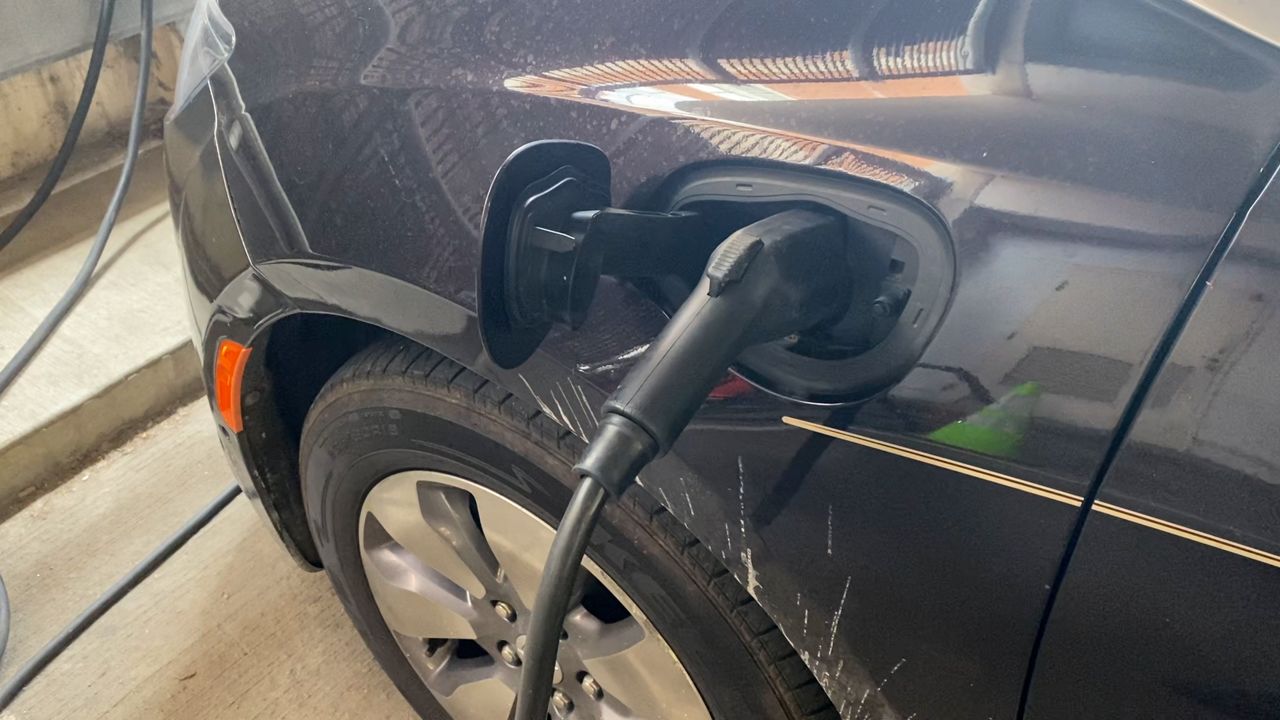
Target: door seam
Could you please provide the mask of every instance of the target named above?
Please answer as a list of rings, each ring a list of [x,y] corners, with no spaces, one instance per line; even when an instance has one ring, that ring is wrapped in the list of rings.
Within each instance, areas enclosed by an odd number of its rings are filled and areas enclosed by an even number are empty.
[[[1025,720],[1030,692],[1046,632],[1056,602],[1088,518],[1103,484],[1141,411],[1159,373],[1163,368],[1209,286],[1211,280],[1262,196],[1274,181],[1280,168],[1280,144],[1272,149],[1242,201],[1228,221],[1189,288],[1177,311],[1168,324],[1140,376],[1137,386],[1126,404],[1101,461],[1089,486],[1058,565],[1031,649],[1018,706],[1017,720]]]

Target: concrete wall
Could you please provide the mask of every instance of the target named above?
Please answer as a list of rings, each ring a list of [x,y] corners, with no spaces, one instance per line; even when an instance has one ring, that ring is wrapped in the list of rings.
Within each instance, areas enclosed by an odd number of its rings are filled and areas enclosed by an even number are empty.
[[[68,57],[90,47],[100,12],[102,0],[0,0],[0,79]],[[138,34],[140,26],[140,9],[138,0],[117,0],[111,30],[111,39],[121,39]],[[195,0],[154,0],[153,20],[156,25],[174,23],[180,28],[184,27]]]
[[[0,80],[0,185],[26,173],[40,173],[58,149],[78,99],[86,72],[90,54],[88,50]],[[113,42],[108,48],[98,86],[78,147],[87,148],[106,143],[121,144],[128,125],[136,84],[139,40],[136,36]],[[148,121],[158,123],[173,99],[173,88],[181,49],[181,32],[172,25],[156,27],[151,80],[148,92]]]

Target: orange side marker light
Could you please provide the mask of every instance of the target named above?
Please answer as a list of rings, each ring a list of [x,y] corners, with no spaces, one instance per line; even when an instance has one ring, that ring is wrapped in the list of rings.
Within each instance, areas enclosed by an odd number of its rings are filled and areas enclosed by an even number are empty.
[[[252,349],[237,342],[227,339],[221,339],[216,352],[214,375],[214,393],[218,409],[226,426],[235,433],[243,430],[243,422],[241,402],[242,382],[246,365]]]

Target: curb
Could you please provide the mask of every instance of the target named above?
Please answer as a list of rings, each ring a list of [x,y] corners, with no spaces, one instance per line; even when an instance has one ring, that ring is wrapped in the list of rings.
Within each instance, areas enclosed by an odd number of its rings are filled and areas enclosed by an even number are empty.
[[[6,469],[0,477],[0,518],[6,517],[71,475],[95,457],[113,449],[134,435],[141,427],[165,416],[167,412],[198,397],[202,392],[197,354],[190,342],[183,342],[116,381],[89,399],[0,449],[0,466]]]

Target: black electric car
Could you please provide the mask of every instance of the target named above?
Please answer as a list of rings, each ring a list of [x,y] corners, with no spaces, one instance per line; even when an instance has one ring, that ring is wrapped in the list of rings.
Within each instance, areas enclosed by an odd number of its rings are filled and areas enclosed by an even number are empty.
[[[699,281],[712,250],[742,229],[795,210],[832,219],[841,249],[807,266],[848,280],[822,320],[743,350],[671,449],[603,512],[565,621],[549,711],[556,718],[920,718],[1279,718],[1280,708],[1280,191],[1273,182],[1280,138],[1280,13],[1264,0],[714,0],[201,0],[192,23],[164,144],[196,338],[221,442],[241,485],[303,568],[324,570],[378,662],[425,718],[505,719],[515,698],[541,568],[575,479],[570,468],[601,423],[601,407]],[[643,269],[614,257],[577,329],[562,326],[500,363],[482,340],[481,237],[530,196],[489,193],[513,152],[549,140],[596,146],[613,174],[600,190],[623,217],[682,218],[674,235],[628,235]],[[575,236],[536,217],[528,223],[549,248]]]

